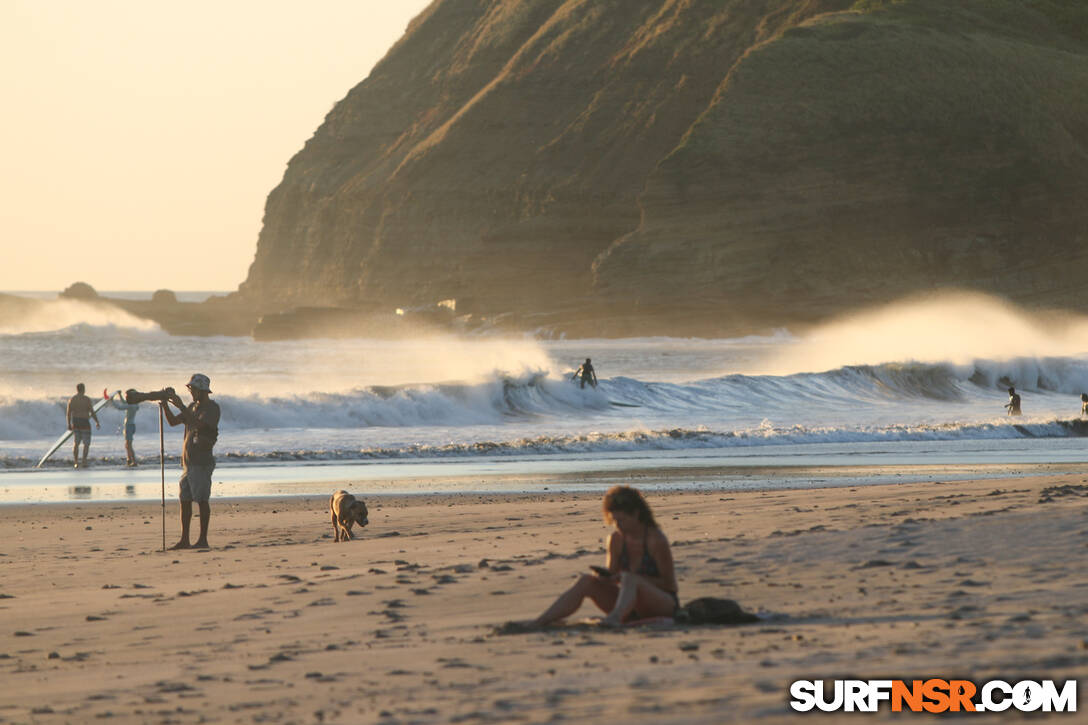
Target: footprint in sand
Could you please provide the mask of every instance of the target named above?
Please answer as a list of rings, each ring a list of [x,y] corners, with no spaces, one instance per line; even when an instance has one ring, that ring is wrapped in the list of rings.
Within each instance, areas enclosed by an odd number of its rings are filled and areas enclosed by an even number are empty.
[[[398,623],[404,621],[405,617],[396,611],[394,610],[385,610],[383,611],[374,611],[368,612],[368,614],[377,615],[384,615],[387,619],[388,624]]]

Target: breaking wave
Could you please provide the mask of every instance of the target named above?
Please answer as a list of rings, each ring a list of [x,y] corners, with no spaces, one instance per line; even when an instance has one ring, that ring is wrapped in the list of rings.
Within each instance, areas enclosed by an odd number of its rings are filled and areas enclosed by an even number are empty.
[[[678,417],[710,413],[724,418],[788,420],[799,417],[797,411],[826,411],[895,403],[970,403],[977,400],[991,406],[1006,386],[1014,385],[1023,392],[1075,396],[1088,389],[1088,363],[1078,359],[1028,359],[997,362],[979,361],[971,365],[896,364],[849,366],[822,373],[803,373],[784,376],[732,375],[687,383],[663,383],[620,377],[603,380],[597,389],[585,388],[541,371],[517,376],[494,375],[483,382],[392,386],[371,386],[342,393],[310,393],[302,396],[216,395],[223,411],[222,427],[234,430],[293,428],[340,429],[431,426],[460,427],[545,419]],[[0,441],[36,438],[56,431],[63,418],[64,398],[25,400],[0,397]]]
[[[1075,358],[1027,358],[1007,361],[977,361],[967,365],[908,363],[848,366],[825,372],[787,375],[730,375],[683,383],[654,382],[625,377],[604,378],[597,389],[584,388],[552,373],[494,374],[480,382],[365,387],[345,392],[279,396],[216,394],[223,412],[218,458],[239,463],[278,461],[341,461],[601,453],[826,443],[1064,438],[1088,436],[1088,422],[1069,418],[1081,407],[1076,396],[1088,388],[1088,361]],[[65,398],[21,399],[0,396],[0,439],[9,450],[0,451],[0,468],[30,467],[63,427]],[[1003,416],[1004,388],[1013,384],[1025,395],[1025,417],[1014,419]],[[138,436],[144,436],[158,426],[153,406],[137,416]],[[103,433],[117,429],[122,414],[107,407],[101,414]]]

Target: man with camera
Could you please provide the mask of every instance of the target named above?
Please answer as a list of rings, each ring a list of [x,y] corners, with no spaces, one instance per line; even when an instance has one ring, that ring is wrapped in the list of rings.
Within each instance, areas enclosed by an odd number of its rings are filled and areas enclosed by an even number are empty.
[[[168,396],[159,402],[170,426],[184,424],[185,428],[182,456],[183,473],[179,483],[179,496],[181,507],[181,539],[170,549],[209,548],[207,538],[210,516],[209,500],[215,461],[212,451],[217,439],[220,409],[217,403],[210,399],[210,379],[206,376],[197,372],[191,378],[187,386],[194,401],[186,407],[181,398],[170,390]],[[195,544],[190,544],[190,525],[193,501],[198,502],[201,534]],[[179,409],[177,416],[171,411],[169,402]]]

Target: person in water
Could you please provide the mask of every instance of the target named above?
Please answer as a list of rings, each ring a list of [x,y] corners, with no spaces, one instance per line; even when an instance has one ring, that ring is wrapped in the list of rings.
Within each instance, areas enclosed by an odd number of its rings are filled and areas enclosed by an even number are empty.
[[[1009,402],[1004,406],[1008,412],[1007,415],[1017,416],[1021,415],[1021,400],[1020,395],[1016,393],[1014,387],[1010,387],[1008,390],[1009,396]]]
[[[139,404],[129,404],[124,399],[123,394],[117,393],[118,400],[110,399],[111,406],[125,413],[124,424],[124,432],[126,456],[126,465],[133,468],[137,465],[133,447],[134,434],[136,426],[134,420],[139,408]]]
[[[209,502],[215,461],[213,448],[217,440],[221,411],[217,403],[210,399],[210,379],[206,376],[197,372],[191,378],[187,386],[194,402],[185,407],[182,400],[177,394],[160,404],[168,423],[173,426],[184,423],[184,434],[182,456],[183,473],[179,483],[179,498],[181,506],[181,539],[170,549],[209,548],[207,537],[210,518],[210,507]],[[201,534],[195,544],[190,544],[190,525],[193,501],[198,502]],[[180,411],[175,415],[168,404],[176,406]]]
[[[1082,393],[1081,396],[1082,405],[1081,412],[1082,417],[1088,416],[1088,393]]]
[[[85,385],[81,382],[76,385],[77,394],[71,397],[67,404],[66,413],[67,429],[73,432],[73,462],[75,468],[86,467],[91,436],[90,419],[94,420],[96,428],[100,429],[100,425],[91,400],[85,393]],[[82,464],[79,457],[79,447],[82,442],[83,447]]]
[[[580,378],[580,387],[584,389],[588,382],[593,388],[597,388],[597,378],[590,358],[587,357],[585,361],[572,376],[572,380]]]
[[[655,520],[649,506],[638,490],[625,486],[614,486],[605,495],[602,506],[604,520],[615,527],[607,540],[607,566],[592,574],[584,574],[543,613],[532,624],[543,626],[567,617],[577,611],[588,596],[606,615],[600,623],[604,626],[619,626],[627,620],[673,615],[679,605],[678,588],[669,542]]]

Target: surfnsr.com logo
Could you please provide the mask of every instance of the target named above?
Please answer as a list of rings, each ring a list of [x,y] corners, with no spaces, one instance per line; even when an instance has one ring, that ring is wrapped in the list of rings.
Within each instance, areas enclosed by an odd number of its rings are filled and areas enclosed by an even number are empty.
[[[954,712],[1001,712],[1011,708],[1023,712],[1077,712],[1077,680],[1067,680],[1059,687],[1053,680],[1009,682],[993,679],[979,686],[968,680],[933,679],[924,680],[799,680],[792,683],[790,689],[790,706],[794,711],[806,712],[815,709],[826,712],[875,712],[888,705],[893,712],[909,711],[933,713]]]

